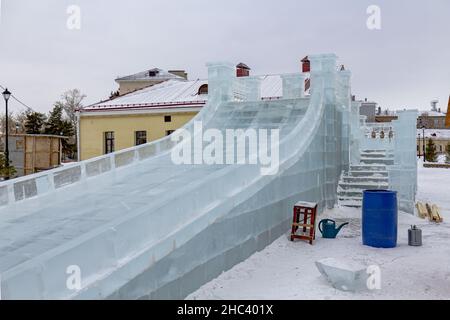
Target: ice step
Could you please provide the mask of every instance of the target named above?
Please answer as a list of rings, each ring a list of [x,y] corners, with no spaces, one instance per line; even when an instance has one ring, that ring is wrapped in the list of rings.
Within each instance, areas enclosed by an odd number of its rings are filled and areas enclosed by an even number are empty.
[[[386,189],[390,186],[389,185],[388,183],[373,183],[367,182],[351,183],[339,182],[339,187],[341,191],[354,190],[371,190],[375,189],[377,190],[382,189]]]
[[[362,196],[349,196],[341,195],[343,196],[338,196],[338,200],[341,201],[348,201],[361,202],[362,204]]]
[[[388,165],[392,165],[394,164],[394,160],[392,157],[391,159],[387,158],[361,158],[360,161],[363,164],[368,164],[383,165],[381,164]]]
[[[338,203],[340,206],[355,207],[361,207],[362,205],[362,197],[347,197],[341,196],[343,197],[338,197]]]
[[[379,158],[383,159],[389,157],[385,154],[380,154],[372,153],[374,154],[369,153],[367,154],[361,154],[361,158],[366,158],[377,159],[381,159]]]
[[[346,198],[348,197],[352,198],[354,197],[358,197],[362,198],[363,194],[363,190],[348,190],[344,191],[338,191],[337,195],[340,197]]]
[[[361,202],[345,201],[341,201],[343,202],[339,202],[337,203],[341,206],[357,208],[361,208],[362,206]]]
[[[386,171],[386,165],[382,164],[361,164],[359,165],[351,165],[350,167],[350,171]]]
[[[342,182],[347,183],[358,183],[362,182],[379,183],[388,183],[388,177],[384,177],[364,176],[360,176],[356,177],[352,176],[343,176],[342,178]]]
[[[386,171],[376,171],[372,170],[368,171],[361,170],[357,170],[355,171],[350,171],[348,174],[349,177],[369,177],[373,178],[373,177],[377,178],[388,177],[388,172]]]
[[[385,158],[388,159],[393,159],[394,157],[395,156],[391,154],[387,154],[371,153],[361,153],[361,158],[381,159]]]
[[[384,149],[365,149],[367,150],[363,150],[360,152],[365,153],[387,153],[388,151]]]

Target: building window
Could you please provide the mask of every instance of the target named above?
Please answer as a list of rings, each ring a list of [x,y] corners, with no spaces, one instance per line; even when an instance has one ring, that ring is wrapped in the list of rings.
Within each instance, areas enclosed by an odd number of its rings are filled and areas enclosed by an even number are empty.
[[[174,131],[175,133],[175,130],[167,130],[166,133],[167,136],[171,135]]]
[[[442,145],[439,145],[440,152],[443,152],[443,148]]]
[[[147,142],[147,132],[145,131],[136,131],[135,134],[135,143],[136,147],[138,145],[146,144]]]
[[[166,115],[165,117],[164,115],[164,120],[167,124],[167,122],[171,122],[172,120],[171,116],[170,115]]]
[[[115,145],[114,132],[106,132],[104,133],[105,145],[105,154],[107,154],[111,153],[115,151]]]

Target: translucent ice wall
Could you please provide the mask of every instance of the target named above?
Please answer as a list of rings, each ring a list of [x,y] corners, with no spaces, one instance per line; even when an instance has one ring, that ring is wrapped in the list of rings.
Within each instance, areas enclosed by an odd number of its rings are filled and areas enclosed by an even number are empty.
[[[416,132],[417,110],[407,110],[397,112],[398,119],[391,122],[383,123],[367,123],[365,116],[359,116],[359,111],[360,103],[352,102],[352,112],[350,116],[350,163],[359,165],[361,152],[367,150],[385,150],[388,157],[393,156],[394,165],[387,165],[387,169],[389,178],[389,188],[398,192],[399,209],[409,213],[414,213],[415,196],[417,191],[417,171],[416,148]]]
[[[393,152],[395,165],[388,167],[389,177],[389,188],[398,192],[399,209],[409,213],[414,213],[415,197],[417,190],[417,174],[416,127],[418,110],[408,110],[398,112],[398,120],[393,121],[393,129],[395,133],[394,145]]]
[[[222,133],[230,129],[264,129],[278,129],[280,139],[273,144],[279,148],[279,166],[273,175],[262,175],[260,165],[243,164],[227,165],[175,165],[171,160],[171,152],[178,144],[168,138],[55,170],[0,184],[0,266],[2,295],[3,299],[26,298],[36,299],[103,298],[146,299],[181,298],[270,243],[289,229],[293,204],[300,200],[318,202],[320,210],[335,205],[338,176],[349,164],[348,148],[352,131],[347,124],[351,122],[349,73],[337,71],[336,56],[332,55],[311,56],[311,96],[303,97],[304,78],[300,75],[284,76],[285,87],[283,100],[260,101],[260,83],[258,78],[236,79],[234,65],[226,63],[209,64],[209,102],[195,118],[184,127],[196,140],[202,135],[195,124],[201,121],[205,129],[215,129]],[[79,267],[82,277],[81,289],[67,287],[68,267]],[[191,158],[200,157],[202,149],[193,148]]]

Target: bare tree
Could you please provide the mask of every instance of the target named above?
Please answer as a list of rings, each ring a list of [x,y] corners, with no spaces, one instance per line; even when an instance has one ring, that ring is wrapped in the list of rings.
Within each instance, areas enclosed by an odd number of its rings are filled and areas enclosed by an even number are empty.
[[[21,134],[26,132],[26,125],[27,117],[30,111],[28,111],[24,110],[14,116],[14,118],[16,126],[17,133],[19,133]]]
[[[12,112],[8,114],[8,129],[9,135],[14,134],[18,134],[23,133],[23,124],[22,113],[17,114],[17,115]],[[6,117],[4,113],[0,115],[0,134],[5,134]]]
[[[67,144],[67,150],[70,147],[73,152],[66,152],[69,157],[75,159],[76,157],[77,131],[77,121],[76,112],[83,107],[82,101],[87,97],[83,94],[77,89],[72,89],[62,94],[60,101],[56,102],[54,106],[56,109],[61,108],[64,112],[69,124],[72,129],[68,131],[66,129],[65,133],[68,137],[70,131],[69,140],[64,144]]]
[[[76,136],[77,120],[76,115],[76,111],[83,107],[82,101],[87,97],[83,94],[77,89],[73,89],[68,91],[67,91],[61,96],[61,100],[54,104],[61,106],[65,113],[68,119],[72,124],[75,129],[75,134]]]

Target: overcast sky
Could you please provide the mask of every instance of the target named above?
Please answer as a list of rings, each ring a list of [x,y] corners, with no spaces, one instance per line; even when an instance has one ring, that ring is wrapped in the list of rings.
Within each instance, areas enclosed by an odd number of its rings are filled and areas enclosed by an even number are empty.
[[[0,43],[0,85],[6,86],[20,99],[39,111],[48,111],[63,92],[76,87],[88,96],[86,103],[92,103],[108,97],[110,92],[118,88],[114,80],[118,75],[126,75],[155,67],[166,69],[186,69],[191,79],[206,78],[205,62],[220,60],[247,63],[255,74],[296,72],[300,70],[300,59],[308,54],[334,52],[352,73],[353,93],[359,97],[377,101],[383,107],[428,109],[432,98],[439,98],[441,108],[446,109],[450,88],[450,0],[338,0],[81,0],[1,0]],[[381,30],[368,30],[366,23],[369,16],[366,12],[368,5],[378,5],[381,9]],[[66,24],[69,17],[66,11],[69,5],[78,5],[81,10],[81,30],[69,30]],[[14,100],[11,108],[18,111],[22,109]]]

